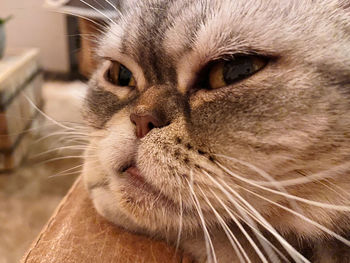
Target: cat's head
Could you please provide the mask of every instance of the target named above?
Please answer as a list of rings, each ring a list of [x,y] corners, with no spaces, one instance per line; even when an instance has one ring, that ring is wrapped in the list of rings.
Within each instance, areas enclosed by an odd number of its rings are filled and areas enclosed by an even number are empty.
[[[141,1],[127,7],[120,18],[112,22],[99,45],[98,54],[102,63],[91,80],[85,106],[85,116],[93,129],[84,167],[84,178],[97,210],[110,220],[132,230],[165,233],[177,232],[180,223],[184,231],[196,231],[202,228],[202,217],[211,228],[221,224],[218,214],[227,222],[231,222],[234,215],[240,221],[258,213],[281,232],[295,231],[301,235],[320,234],[321,230],[288,210],[293,210],[333,231],[349,216],[346,194],[350,188],[350,10],[344,1],[248,1],[244,0],[172,1]]]

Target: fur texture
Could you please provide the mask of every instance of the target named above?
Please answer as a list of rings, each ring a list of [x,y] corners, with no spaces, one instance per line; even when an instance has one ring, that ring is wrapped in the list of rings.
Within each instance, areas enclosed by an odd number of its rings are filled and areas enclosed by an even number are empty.
[[[168,240],[190,253],[200,262],[278,262],[350,262],[350,202],[350,10],[347,1],[317,0],[266,1],[226,0],[171,1],[153,0],[132,2],[125,4],[121,17],[110,24],[98,48],[101,65],[91,80],[84,110],[86,118],[92,127],[89,149],[86,153],[84,172],[85,182],[97,211],[113,222],[130,230]],[[237,54],[255,54],[269,58],[267,66],[256,74],[232,85],[213,90],[193,86],[198,74],[208,63]],[[107,82],[104,77],[111,61],[119,61],[131,71],[137,83],[136,87],[119,87]],[[135,136],[135,125],[129,120],[132,113],[141,115],[152,113],[162,120],[162,127],[153,129],[141,140]],[[140,170],[144,181],[140,184],[122,170],[133,164]]]

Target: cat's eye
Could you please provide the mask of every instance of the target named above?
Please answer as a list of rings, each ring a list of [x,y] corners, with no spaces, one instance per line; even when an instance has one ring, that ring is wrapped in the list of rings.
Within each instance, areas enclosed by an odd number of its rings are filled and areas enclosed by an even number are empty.
[[[135,81],[133,76],[130,70],[129,70],[123,65],[117,62],[112,62],[106,73],[105,77],[107,81],[114,85],[121,86],[127,86],[134,87],[135,85]]]
[[[246,78],[252,75],[262,69],[267,63],[267,59],[257,56],[237,56],[232,59],[214,62],[209,68],[208,75],[208,84],[210,89],[215,89],[227,86],[232,84],[238,81]]]

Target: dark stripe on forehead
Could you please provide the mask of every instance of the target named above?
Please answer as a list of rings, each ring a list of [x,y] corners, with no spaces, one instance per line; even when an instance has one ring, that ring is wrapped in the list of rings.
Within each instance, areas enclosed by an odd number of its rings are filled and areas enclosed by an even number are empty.
[[[190,31],[187,37],[187,39],[186,43],[183,43],[186,50],[190,48],[192,42],[199,28],[200,23],[205,19],[206,14],[202,12],[202,13],[198,14],[197,12],[189,12],[191,13],[191,17],[189,17],[189,22],[184,25],[190,30]],[[180,5],[178,5],[177,9],[172,11],[171,15],[172,19],[171,24],[175,21],[174,20],[178,18],[183,16],[185,12],[188,12],[191,8],[195,8],[194,5],[199,1],[195,0],[191,0],[193,1],[185,1]]]
[[[140,17],[140,24],[138,32],[138,44],[137,48],[138,54],[138,62],[144,70],[146,79],[151,83],[163,84],[166,82],[165,73],[166,69],[168,69],[168,77],[177,79],[175,71],[171,72],[171,63],[170,58],[166,58],[162,45],[165,30],[169,25],[168,16],[168,11],[174,1],[174,0],[170,1],[162,1],[155,3],[153,3],[146,7],[142,11],[142,17]]]
[[[189,30],[186,39],[183,44],[183,48],[182,49],[177,55],[181,57],[184,53],[186,53],[191,50],[195,41],[196,36],[200,28],[200,25],[205,21],[207,17],[207,13],[202,9],[200,14],[196,13],[198,12],[193,12],[191,17],[190,17],[188,22],[186,25]]]
[[[141,12],[135,11],[134,15],[138,15],[140,17],[129,17],[130,21],[124,29],[122,45],[121,51],[127,54],[137,61],[144,73],[146,80],[151,84],[164,84],[168,83],[177,84],[177,77],[174,63],[178,60],[178,56],[190,50],[196,34],[201,24],[206,18],[206,9],[204,8],[198,12],[190,12],[189,10],[196,8],[198,1],[194,0],[184,1],[171,0],[169,1],[159,1],[151,3],[144,3],[139,7]],[[178,54],[169,54],[164,50],[163,43],[165,39],[167,31],[172,27],[177,18],[184,16],[184,20],[189,22],[184,25],[188,30],[188,36],[184,39],[183,48]],[[138,32],[129,31],[136,27],[131,23],[138,23]]]

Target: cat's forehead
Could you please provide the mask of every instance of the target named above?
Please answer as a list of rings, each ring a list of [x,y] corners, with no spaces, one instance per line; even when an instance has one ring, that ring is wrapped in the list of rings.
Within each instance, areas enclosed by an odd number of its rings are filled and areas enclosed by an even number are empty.
[[[315,1],[308,0],[304,1],[282,1],[276,0],[270,1],[220,0],[196,1],[184,1],[174,0],[170,1],[153,0],[151,1],[133,2],[120,19],[114,23],[101,44],[100,55],[106,57],[111,57],[117,60],[121,57],[139,66],[148,82],[167,83],[177,83],[179,71],[185,72],[189,75],[208,62],[227,54],[246,53],[257,53],[271,55],[289,51],[296,52],[304,47],[305,38],[314,35],[326,34],[332,29],[329,22],[319,18],[337,2],[330,1],[321,5]],[[182,76],[181,80],[186,82],[186,76]],[[324,21],[324,25],[319,25],[320,21]]]

